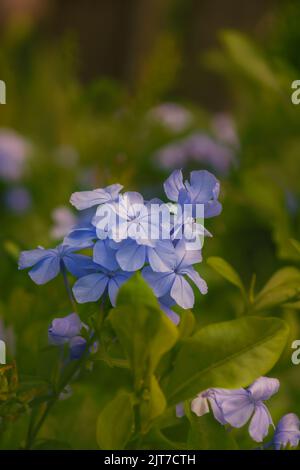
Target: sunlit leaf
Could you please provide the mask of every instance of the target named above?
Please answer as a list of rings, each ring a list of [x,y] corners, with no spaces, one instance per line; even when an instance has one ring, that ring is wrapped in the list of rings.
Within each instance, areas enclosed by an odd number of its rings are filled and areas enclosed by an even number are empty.
[[[258,377],[267,373],[275,364],[279,358],[286,343],[289,329],[285,322],[276,318],[245,317],[237,320],[213,324],[202,328],[190,338],[183,340],[175,361],[173,370],[164,388],[165,393],[169,404],[176,404],[184,400],[192,398],[202,391],[210,387],[217,387],[234,388],[248,385]]]

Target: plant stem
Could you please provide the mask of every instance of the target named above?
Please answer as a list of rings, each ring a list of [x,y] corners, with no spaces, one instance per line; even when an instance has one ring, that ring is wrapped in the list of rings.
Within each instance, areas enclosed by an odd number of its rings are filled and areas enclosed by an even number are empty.
[[[73,296],[72,289],[69,282],[65,265],[63,261],[62,260],[60,264],[61,268],[61,272],[63,277],[65,287],[67,294],[72,306],[73,311],[76,312],[77,312],[77,308],[75,300]]]
[[[64,389],[72,380],[89,355],[89,349],[95,340],[95,336],[93,334],[87,342],[85,354],[78,360],[74,362],[73,366],[65,377],[62,376],[59,384],[53,395],[47,404],[40,418],[34,426],[34,419],[33,410],[31,415],[26,442],[25,449],[31,449],[37,435],[54,405],[55,405]],[[67,272],[63,263],[61,265],[61,269],[63,276],[66,289],[70,300],[74,309],[76,310],[75,303],[67,276]],[[100,309],[100,314],[97,319],[97,331],[100,331],[105,318],[104,305],[105,299],[101,302]],[[124,364],[122,364],[123,368]]]

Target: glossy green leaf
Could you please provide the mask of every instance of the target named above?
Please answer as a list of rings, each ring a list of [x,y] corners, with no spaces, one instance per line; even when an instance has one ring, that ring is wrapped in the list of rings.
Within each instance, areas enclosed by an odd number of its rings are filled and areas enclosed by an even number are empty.
[[[223,259],[219,257],[209,257],[207,260],[207,264],[219,274],[229,282],[237,287],[244,293],[245,291],[242,281],[240,277],[233,267],[226,261]]]
[[[269,65],[262,55],[255,47],[253,43],[244,35],[238,32],[227,30],[222,33],[222,38],[229,54],[235,65],[239,67],[241,71],[252,79],[258,82],[259,85],[263,85],[274,90],[279,90],[277,79]]]
[[[300,271],[293,267],[285,267],[276,272],[270,279],[261,291],[256,297],[254,301],[253,308],[257,311],[271,308],[278,305],[285,303],[299,300],[300,296]]]
[[[248,385],[258,377],[265,374],[274,366],[281,354],[286,342],[289,329],[285,322],[276,318],[245,317],[240,319],[221,323],[212,324],[203,328],[190,338],[182,341],[181,346],[175,360],[173,369],[165,386],[165,393],[169,404],[176,404],[184,400],[192,398],[198,393],[210,387],[217,387],[234,388]]]
[[[132,434],[134,427],[134,414],[132,397],[130,393],[124,390],[122,390],[107,404],[98,416],[97,425],[97,442],[100,448],[104,450],[120,450],[124,449]]]
[[[143,387],[146,381],[154,372],[162,356],[171,349],[176,342],[178,337],[178,332],[176,327],[160,309],[157,300],[152,291],[140,275],[136,275],[120,289],[120,293],[117,302],[117,307],[110,311],[109,318],[128,359],[135,378],[135,386],[137,390]]]

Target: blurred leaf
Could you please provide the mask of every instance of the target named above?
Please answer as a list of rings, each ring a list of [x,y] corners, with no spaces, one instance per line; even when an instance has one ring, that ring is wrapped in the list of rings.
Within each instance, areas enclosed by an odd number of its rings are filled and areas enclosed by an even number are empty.
[[[253,308],[257,311],[271,308],[278,305],[294,300],[298,300],[300,295],[300,271],[293,267],[285,267],[276,272],[270,279],[254,300]]]
[[[37,442],[32,449],[35,450],[70,450],[72,449],[70,445],[68,443],[59,441],[54,439],[45,439]]]
[[[193,397],[200,392],[210,387],[236,388],[248,385],[258,377],[265,374],[274,366],[281,354],[286,342],[289,329],[285,322],[276,318],[269,318],[249,317],[236,320],[214,324],[204,327],[190,338],[183,341],[174,363],[174,367],[164,388],[167,399],[169,404],[176,404],[182,401]]]
[[[137,390],[143,386],[147,377],[149,378],[156,368],[160,359],[175,343],[178,337],[177,329],[171,321],[159,308],[158,302],[149,286],[145,282],[140,274],[132,278],[125,285],[121,287],[117,301],[117,307],[110,311],[109,318],[128,358],[135,377],[135,386]]]
[[[123,390],[118,393],[105,407],[98,416],[97,425],[97,442],[100,448],[104,450],[120,450],[124,449],[132,434],[134,425],[134,416],[132,396],[131,394]]]
[[[228,262],[223,259],[219,257],[209,257],[207,260],[207,264],[219,274],[228,281],[232,284],[239,288],[244,295],[245,293],[245,289],[239,275],[238,274],[235,270]]]
[[[20,253],[20,249],[18,245],[14,242],[10,240],[6,240],[5,242],[4,240],[3,246],[4,250],[11,256],[13,260],[17,261],[19,258]]]
[[[294,239],[290,239],[290,242],[295,249],[298,254],[300,255],[300,243],[299,241]]]
[[[252,79],[258,82],[259,85],[263,85],[274,90],[278,90],[279,88],[277,80],[272,70],[267,62],[246,36],[236,31],[228,31],[223,32],[221,37],[231,58],[240,69]]]

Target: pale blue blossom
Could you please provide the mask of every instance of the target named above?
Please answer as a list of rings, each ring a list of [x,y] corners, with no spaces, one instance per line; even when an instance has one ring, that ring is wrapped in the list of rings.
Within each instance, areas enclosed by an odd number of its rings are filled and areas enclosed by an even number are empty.
[[[299,443],[300,439],[300,421],[297,415],[293,413],[289,413],[282,417],[277,426],[274,435],[272,442],[273,445],[276,450],[287,447],[288,445],[292,447],[297,447]]]
[[[229,424],[233,427],[240,428],[250,420],[249,429],[249,433],[253,440],[257,442],[262,442],[267,435],[270,426],[274,426],[271,416],[264,402],[277,392],[279,388],[279,382],[276,378],[260,377],[247,388],[243,388],[231,390],[219,388],[213,388],[201,393],[192,403],[192,409],[194,413],[200,416],[209,410],[207,403],[208,401],[216,419],[222,424]]]
[[[96,206],[114,201],[118,198],[119,193],[123,187],[122,185],[118,184],[114,184],[102,189],[102,188],[90,191],[86,191],[78,192],[73,193],[70,199],[71,204],[79,210],[83,210],[91,207]]]
[[[61,318],[57,318],[53,320],[49,328],[48,333],[49,342],[54,345],[59,346],[66,344],[68,344],[70,348],[70,353],[71,359],[79,359],[85,351],[86,347],[86,339],[81,336],[81,331],[85,326],[81,321],[79,317],[76,313],[72,313],[65,317]]]
[[[39,247],[35,249],[21,252],[19,260],[19,270],[30,268],[29,275],[36,284],[44,284],[55,278],[60,273],[63,268],[67,269],[70,273],[76,277],[81,277],[94,269],[93,263],[90,257],[81,254],[73,253],[78,250],[78,247],[62,244],[53,249],[46,249],[42,247]]]
[[[196,171],[192,171],[190,175],[190,181],[183,181],[183,175],[181,170],[174,170],[173,172],[165,182],[164,185],[165,192],[168,198],[173,202],[177,202],[181,205],[188,204],[204,204],[204,218],[213,217],[219,215],[222,209],[220,202],[218,200],[220,189],[220,184],[213,174],[205,170]]]
[[[144,278],[152,288],[156,296],[159,298],[163,297],[168,294],[178,305],[185,309],[193,308],[195,299],[193,289],[187,281],[186,277],[193,281],[203,295],[207,293],[207,287],[206,283],[195,270],[192,265],[200,262],[202,258],[200,250],[186,250],[186,241],[182,239],[175,245],[175,260],[170,262],[168,271],[164,272],[156,272],[149,266],[145,267],[142,272]]]

